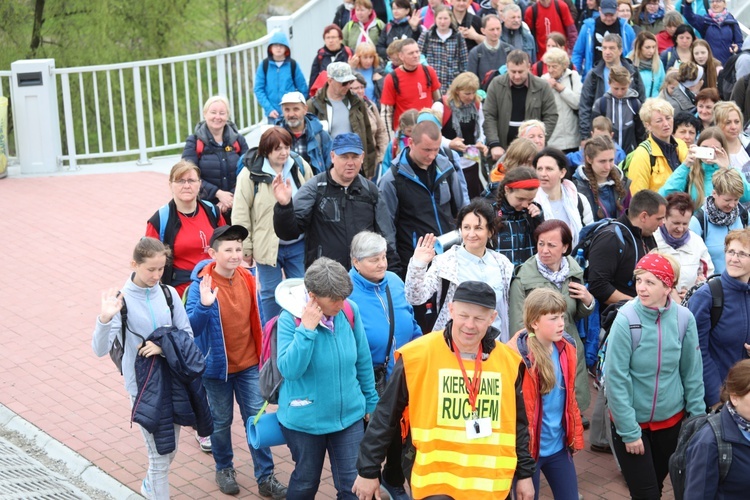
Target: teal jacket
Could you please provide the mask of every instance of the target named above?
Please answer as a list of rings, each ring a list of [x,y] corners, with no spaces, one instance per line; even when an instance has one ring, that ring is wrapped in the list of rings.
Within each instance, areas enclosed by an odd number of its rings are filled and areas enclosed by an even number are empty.
[[[351,302],[355,320],[353,331],[343,310],[334,318],[334,332],[320,325],[314,330],[308,330],[301,324],[296,327],[294,316],[285,309],[279,316],[277,330],[277,361],[279,370],[284,379],[280,389],[277,416],[280,423],[288,429],[315,435],[321,435],[341,431],[362,420],[365,415],[373,412],[378,401],[374,380],[373,364],[359,309],[355,303]]]
[[[634,298],[634,305],[642,324],[642,334],[640,342],[633,352],[628,319],[622,315],[617,316],[610,331],[606,356],[606,388],[610,411],[618,433],[626,444],[641,438],[640,423],[665,421],[684,409],[691,416],[705,413],[702,361],[695,320],[691,313],[686,334],[681,345],[679,340],[677,308],[681,306],[668,300],[666,307],[655,309],[648,308],[642,305],[639,298]]]
[[[681,164],[671,175],[663,186],[659,190],[659,194],[665,197],[674,192],[687,192],[688,182],[690,167],[685,164]],[[715,164],[709,164],[701,162],[704,174],[704,199],[712,194],[713,189],[712,178],[715,172],[719,170],[719,166]],[[744,175],[741,175],[744,185],[744,193],[740,200],[743,203],[750,202],[750,185]],[[689,194],[693,201],[697,202],[698,194],[694,186],[690,186]]]

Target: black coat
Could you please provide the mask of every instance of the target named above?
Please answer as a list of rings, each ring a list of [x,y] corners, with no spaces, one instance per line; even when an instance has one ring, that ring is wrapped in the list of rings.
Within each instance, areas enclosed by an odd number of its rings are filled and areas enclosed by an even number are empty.
[[[138,356],[135,365],[138,393],[132,410],[131,421],[136,422],[153,435],[157,450],[160,455],[168,454],[176,449],[174,425],[191,426],[197,429],[199,436],[210,436],[213,431],[213,421],[205,389],[203,386],[201,376],[205,369],[204,357],[188,333],[173,327],[160,327],[147,338],[162,349],[164,355],[147,357]]]
[[[199,167],[202,179],[200,197],[217,205],[216,194],[218,190],[234,193],[236,182],[236,172],[238,160],[249,149],[245,139],[238,131],[235,125],[229,121],[224,128],[223,144],[217,144],[204,122],[200,122],[196,127],[193,134],[188,137],[181,157],[190,161]],[[202,142],[203,152],[198,154],[198,141]]]

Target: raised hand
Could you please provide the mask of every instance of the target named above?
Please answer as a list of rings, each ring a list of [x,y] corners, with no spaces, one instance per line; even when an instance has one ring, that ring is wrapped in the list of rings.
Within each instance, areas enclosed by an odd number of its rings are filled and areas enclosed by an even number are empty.
[[[275,197],[278,203],[283,206],[287,205],[291,202],[292,196],[292,189],[290,180],[288,178],[285,182],[282,178],[281,174],[277,174],[272,183],[272,189]]]
[[[200,286],[200,290],[201,304],[206,307],[212,306],[216,299],[218,292],[218,287],[212,289],[212,279],[210,275],[205,275],[201,281]]]
[[[99,317],[99,321],[104,324],[109,323],[116,314],[122,309],[123,303],[123,298],[117,288],[111,288],[101,293],[101,311]]]
[[[428,264],[432,261],[436,254],[434,247],[436,238],[433,233],[429,233],[424,236],[419,238],[413,256],[415,260]]]

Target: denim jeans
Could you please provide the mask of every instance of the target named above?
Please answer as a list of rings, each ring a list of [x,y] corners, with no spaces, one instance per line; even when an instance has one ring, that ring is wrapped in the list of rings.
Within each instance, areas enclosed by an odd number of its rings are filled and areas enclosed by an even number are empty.
[[[212,454],[215,461],[217,471],[233,467],[233,452],[231,438],[231,427],[233,419],[235,397],[239,406],[242,419],[242,425],[246,430],[246,423],[248,418],[257,414],[264,402],[260,394],[258,382],[259,373],[258,366],[256,365],[240,372],[229,374],[227,381],[217,379],[203,378],[203,383],[207,393],[214,422],[214,431],[211,436]],[[273,457],[270,448],[255,449],[249,446],[253,462],[255,479],[260,483],[274,473]]]
[[[299,278],[304,277],[304,263],[305,243],[303,239],[297,242],[287,245],[279,245],[277,260],[277,266],[266,265],[257,263],[258,275],[260,286],[261,308],[261,320],[262,324],[281,313],[281,309],[275,300],[275,289],[283,278]],[[284,276],[281,275],[284,270]]]
[[[291,475],[286,500],[305,500],[314,498],[318,490],[326,452],[328,452],[335,487],[337,491],[337,499],[354,499],[358,498],[351,491],[357,475],[356,462],[360,443],[364,435],[364,424],[361,420],[351,426],[338,432],[321,435],[317,435],[291,430],[282,425],[281,429],[292,455],[295,464],[295,468]]]
[[[576,471],[572,455],[565,447],[558,452],[548,457],[538,457],[536,470],[532,478],[535,491],[535,500],[538,500],[539,495],[540,476],[543,472],[548,483],[556,500],[578,500],[578,488]]]

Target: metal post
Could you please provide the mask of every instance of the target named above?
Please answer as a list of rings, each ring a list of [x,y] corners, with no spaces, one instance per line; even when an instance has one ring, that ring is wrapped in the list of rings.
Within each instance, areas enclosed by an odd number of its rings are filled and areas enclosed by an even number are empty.
[[[140,67],[136,66],[133,69],[133,77],[136,119],[139,156],[138,165],[147,165],[151,163],[147,155],[146,147],[147,148],[142,96],[140,70]]]

